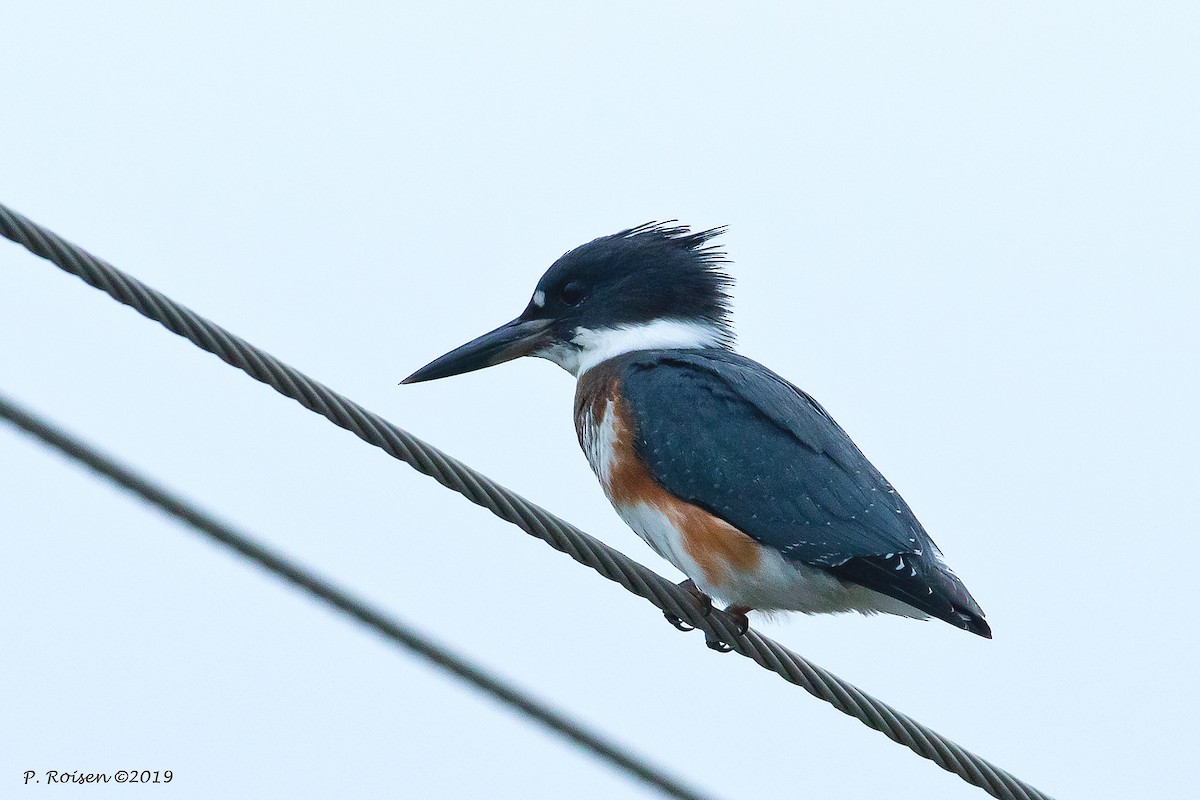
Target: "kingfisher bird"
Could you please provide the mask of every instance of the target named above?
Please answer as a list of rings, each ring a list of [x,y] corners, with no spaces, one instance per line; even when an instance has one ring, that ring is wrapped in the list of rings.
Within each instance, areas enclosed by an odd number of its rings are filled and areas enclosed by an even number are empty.
[[[725,228],[696,231],[676,223],[651,222],[590,241],[565,253],[543,274],[521,316],[432,361],[402,381],[407,384],[444,378],[530,355],[554,362],[576,377],[574,411],[577,439],[616,512],[650,547],[688,577],[684,585],[709,608],[713,597],[726,602],[744,634],[749,611],[889,613],[921,619],[933,617],[989,639],[992,633],[981,609],[903,499],[816,400],[763,365],[735,352],[727,256],[712,240]],[[725,651],[729,645],[709,638],[708,646]],[[668,613],[676,627],[691,629]]]

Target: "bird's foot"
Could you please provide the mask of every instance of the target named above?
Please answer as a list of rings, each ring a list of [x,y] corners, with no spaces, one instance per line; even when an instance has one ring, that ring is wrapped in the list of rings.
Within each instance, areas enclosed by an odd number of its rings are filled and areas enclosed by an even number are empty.
[[[700,590],[690,578],[678,584],[679,588],[686,590],[701,604],[703,616],[707,616],[713,607],[711,598]],[[678,616],[668,611],[663,611],[664,617],[677,629],[684,632],[689,632],[695,629],[692,625],[688,624]]]
[[[749,629],[748,613],[753,609],[745,606],[731,605],[724,610],[733,618],[735,625],[735,636],[744,636]],[[706,639],[706,644],[709,648],[722,653],[730,652],[733,647],[712,634],[707,634]]]
[[[736,633],[737,636],[743,636],[749,631],[749,624],[748,615],[753,609],[747,606],[734,605],[730,605],[724,611],[731,616],[737,626]]]

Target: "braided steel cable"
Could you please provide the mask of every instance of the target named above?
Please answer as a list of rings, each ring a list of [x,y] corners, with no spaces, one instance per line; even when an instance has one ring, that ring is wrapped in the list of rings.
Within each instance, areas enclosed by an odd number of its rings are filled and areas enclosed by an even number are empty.
[[[118,462],[73,435],[43,419],[0,393],[0,417],[61,453],[81,463],[210,538],[254,562],[416,654],[556,732],[609,763],[677,800],[711,800],[705,795],[656,768],[646,760],[593,731],[459,655],[434,642],[411,627],[387,615],[297,563],[259,543],[249,536],[134,470]]]
[[[778,675],[1001,800],[1052,800],[1044,793],[752,629],[740,636],[737,622],[721,610],[707,611],[692,594],[563,520],[335,392],[28,219],[0,203],[0,233],[218,357],[443,484],[664,610],[678,617]]]

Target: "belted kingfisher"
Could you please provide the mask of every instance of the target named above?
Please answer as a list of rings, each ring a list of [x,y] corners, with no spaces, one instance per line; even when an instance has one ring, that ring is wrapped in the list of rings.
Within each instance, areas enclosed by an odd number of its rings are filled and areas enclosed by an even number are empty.
[[[516,319],[436,359],[402,381],[413,383],[464,373],[528,355],[551,360],[576,377],[575,424],[578,440],[614,509],[643,540],[690,578],[685,584],[703,600],[723,599],[744,630],[748,610],[772,611],[888,613],[923,619],[934,617],[989,639],[992,633],[982,611],[900,495],[816,400],[761,364],[734,352],[726,255],[710,241],[725,229],[698,231],[668,223],[646,223],[574,248],[559,258],[541,278],[526,309]]]

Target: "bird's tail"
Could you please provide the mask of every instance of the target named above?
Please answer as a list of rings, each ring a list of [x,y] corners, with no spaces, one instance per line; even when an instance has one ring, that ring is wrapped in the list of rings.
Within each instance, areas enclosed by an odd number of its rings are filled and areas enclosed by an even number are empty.
[[[884,556],[855,557],[829,570],[836,576],[893,598],[957,627],[988,639],[992,638],[991,629],[980,606],[970,594],[963,583],[939,558],[913,553],[900,553]]]

